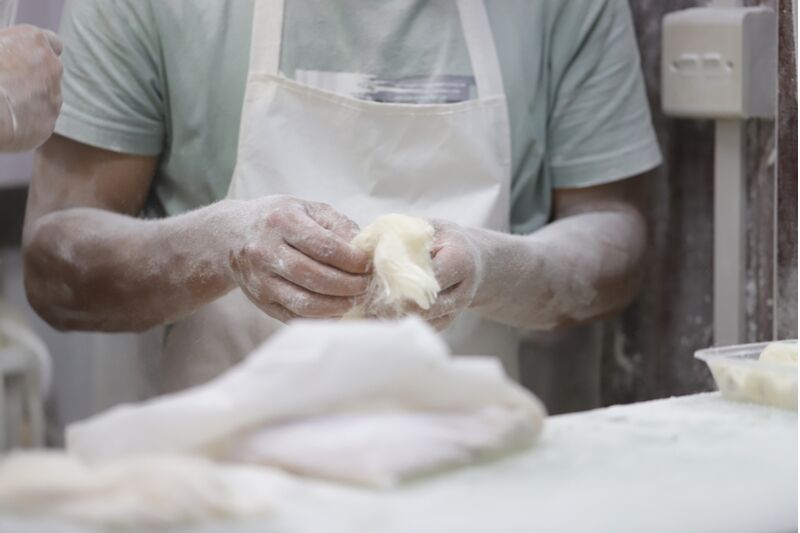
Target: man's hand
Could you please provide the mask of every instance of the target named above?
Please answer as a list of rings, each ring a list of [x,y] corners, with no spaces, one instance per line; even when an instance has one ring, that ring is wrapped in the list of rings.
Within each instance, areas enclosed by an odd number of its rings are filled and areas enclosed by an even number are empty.
[[[143,219],[135,217],[148,193],[157,158],[127,155],[96,149],[56,135],[38,152],[31,186],[23,242],[26,291],[33,307],[53,326],[64,330],[139,331],[177,321],[239,286],[262,309],[278,319],[287,320],[295,316],[340,316],[350,309],[355,298],[367,288],[368,256],[348,243],[357,230],[355,224],[326,205],[277,196],[243,200],[225,200],[183,214],[162,219]]]
[[[624,307],[636,294],[640,280],[639,269],[646,242],[645,225],[640,209],[641,177],[583,189],[557,191],[555,198],[555,221],[528,235],[516,235],[476,228],[465,228],[449,222],[434,221],[435,237],[432,251],[434,271],[442,289],[432,307],[427,312],[417,308],[412,311],[422,316],[438,329],[444,329],[466,309],[471,309],[492,320],[522,328],[547,329],[582,322],[614,313]]]
[[[624,308],[637,293],[641,279],[640,267],[646,244],[646,226],[642,212],[642,177],[636,177],[592,187],[556,190],[554,197],[554,221],[527,235],[512,235],[481,229],[465,230],[481,254],[482,273],[478,290],[471,304],[471,309],[494,321],[529,329],[550,329],[583,322],[612,314]]]
[[[431,222],[435,229],[434,243],[432,249],[432,259],[434,272],[441,288],[436,300],[428,311],[415,310],[438,330],[443,330],[453,322],[462,311],[470,307],[477,292],[483,269],[480,251],[467,230],[453,223],[435,220]]]
[[[236,202],[237,217],[242,221],[240,232],[243,238],[230,249],[229,256],[232,277],[252,302],[272,317],[285,322],[297,317],[320,318],[340,317],[352,308],[356,298],[366,292],[369,281],[367,274],[370,257],[349,243],[359,230],[356,224],[326,204],[305,201],[287,196],[273,196],[249,201]]]
[[[30,26],[18,26],[0,31],[0,152],[14,152],[31,150],[39,146],[51,136],[62,103],[61,84],[63,69],[59,56],[62,50],[61,40],[53,33]]]

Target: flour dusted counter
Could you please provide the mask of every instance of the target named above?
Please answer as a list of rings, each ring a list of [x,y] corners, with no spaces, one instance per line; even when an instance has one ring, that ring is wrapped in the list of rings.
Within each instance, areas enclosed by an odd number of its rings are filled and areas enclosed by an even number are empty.
[[[533,531],[729,532],[788,531],[797,530],[797,413],[768,407],[726,401],[714,393],[636,404],[550,418],[539,445],[523,454],[413,483],[395,491],[375,492],[316,482],[298,483],[283,499],[272,518],[256,523],[222,524],[172,530],[187,533],[395,532],[526,533]],[[0,519],[2,533],[80,533],[96,531],[86,528],[7,518]]]

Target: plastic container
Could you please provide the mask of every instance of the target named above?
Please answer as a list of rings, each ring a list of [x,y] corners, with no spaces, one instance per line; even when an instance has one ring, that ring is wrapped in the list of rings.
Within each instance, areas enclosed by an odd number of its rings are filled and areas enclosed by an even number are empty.
[[[704,361],[708,365],[723,396],[730,399],[773,406],[789,410],[797,411],[798,391],[797,387],[798,377],[798,364],[759,361],[759,357],[768,343],[749,344],[705,349],[696,352],[694,357]],[[776,342],[797,344],[796,340]]]

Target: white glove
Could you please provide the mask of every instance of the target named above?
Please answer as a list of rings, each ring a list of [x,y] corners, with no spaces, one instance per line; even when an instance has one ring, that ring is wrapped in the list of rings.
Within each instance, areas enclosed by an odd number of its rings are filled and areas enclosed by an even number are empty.
[[[449,222],[433,221],[436,231],[432,252],[433,268],[441,288],[437,298],[429,310],[414,310],[438,329],[444,329],[465,309],[472,309],[493,320],[519,327],[548,329],[559,325],[583,321],[624,305],[632,292],[628,287],[637,287],[634,273],[644,247],[643,230],[640,218],[629,212],[610,212],[606,213],[587,213],[557,221],[532,234],[523,236],[472,228],[465,228]]]
[[[64,71],[59,57],[62,50],[61,40],[52,32],[29,26],[17,26],[0,31],[0,152],[14,152],[31,150],[45,142],[52,134],[62,101],[60,82]]]
[[[442,289],[429,311],[416,311],[438,329],[444,329],[464,310],[469,308],[492,320],[518,327],[548,329],[583,321],[621,309],[635,295],[638,288],[637,269],[644,251],[645,227],[641,215],[634,209],[620,208],[612,211],[579,213],[556,221],[529,235],[512,235],[483,229],[465,228],[449,222],[433,222],[436,230],[432,252],[434,272]]]
[[[357,297],[365,293],[369,283],[368,271],[370,258],[367,253],[349,243],[359,230],[356,224],[326,204],[310,202],[287,196],[271,196],[239,203],[236,216],[239,220],[237,232],[239,236],[229,250],[230,275],[252,302],[273,318],[286,322],[296,317],[319,318],[335,318],[343,316],[355,305]]]
[[[446,221],[435,220],[431,222],[435,229],[434,243],[431,252],[434,273],[440,286],[440,291],[435,301],[429,309],[424,311],[418,309],[417,312],[439,330],[444,329],[454,321],[460,313],[471,306],[479,287],[483,272],[482,257],[481,251],[466,229]]]

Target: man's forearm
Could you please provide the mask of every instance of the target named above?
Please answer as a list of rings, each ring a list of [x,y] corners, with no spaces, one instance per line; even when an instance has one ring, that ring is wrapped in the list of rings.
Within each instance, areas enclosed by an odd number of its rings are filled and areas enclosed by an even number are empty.
[[[176,319],[229,291],[233,286],[227,270],[227,250],[230,244],[235,207],[231,202],[225,201],[176,217],[160,220],[142,220],[98,209],[80,208],[59,211],[40,217],[25,236],[24,249],[25,286],[32,306],[51,324],[60,329],[112,331],[141,331]]]
[[[618,211],[586,212],[560,219],[527,236],[504,235],[484,230],[473,230],[473,236],[483,254],[483,278],[472,307],[488,318],[520,327],[536,329],[547,329],[584,321],[617,311],[629,303],[638,290],[640,279],[640,265],[645,246],[645,222],[635,209],[622,209]]]

